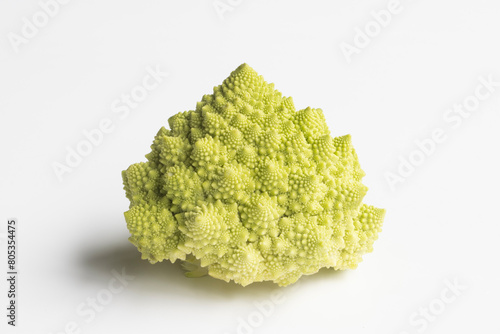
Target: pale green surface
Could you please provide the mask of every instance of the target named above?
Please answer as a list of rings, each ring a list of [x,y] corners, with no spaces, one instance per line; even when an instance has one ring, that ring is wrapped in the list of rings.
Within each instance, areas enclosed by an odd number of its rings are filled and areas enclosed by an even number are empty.
[[[146,162],[132,165],[123,173],[124,187],[131,204],[125,216],[131,236],[129,240],[142,252],[142,257],[153,263],[167,259],[173,262],[179,259],[188,261],[189,276],[200,276],[204,271],[196,268],[197,261],[212,276],[227,281],[232,280],[244,286],[254,282],[271,280],[283,286],[293,283],[302,275],[316,273],[321,267],[332,267],[339,270],[356,268],[365,253],[370,252],[381,228],[385,211],[361,203],[368,188],[361,183],[364,173],[361,169],[349,135],[332,139],[321,109],[308,108],[296,111],[292,99],[284,97],[247,65],[243,63],[210,95],[205,95],[194,110],[176,114],[169,119],[170,131],[162,127],[155,138]]]

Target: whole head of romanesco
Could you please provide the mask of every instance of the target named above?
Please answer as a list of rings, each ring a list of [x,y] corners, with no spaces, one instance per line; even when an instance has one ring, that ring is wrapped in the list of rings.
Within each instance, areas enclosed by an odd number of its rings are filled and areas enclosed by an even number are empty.
[[[323,267],[338,269],[356,268],[365,253],[370,252],[381,228],[385,211],[361,202],[368,189],[360,182],[365,173],[361,169],[349,135],[331,138],[322,109],[307,108],[297,111],[290,97],[285,97],[247,65],[243,63],[210,95],[205,95],[193,110],[176,114],[169,119],[170,130],[161,128],[154,139],[147,161],[132,165],[122,173],[126,195],[131,203],[125,217],[131,235],[129,239],[150,262],[183,260],[191,271],[186,275],[197,276],[205,270],[210,276],[227,281],[231,280],[244,286],[254,282],[270,280],[282,286],[294,283],[301,276],[315,273]]]

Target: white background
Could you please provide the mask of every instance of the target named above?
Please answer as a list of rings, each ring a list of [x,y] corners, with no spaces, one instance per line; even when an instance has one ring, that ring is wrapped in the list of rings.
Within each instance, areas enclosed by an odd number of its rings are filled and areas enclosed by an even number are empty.
[[[232,9],[218,15],[214,1],[70,1],[16,49],[8,37],[21,36],[25,17],[33,23],[33,16],[41,10],[37,0],[24,1],[2,1],[0,8],[0,145],[3,159],[0,168],[0,232],[6,232],[6,218],[15,217],[19,220],[19,319],[15,330],[5,325],[6,281],[1,278],[1,326],[10,333],[65,333],[122,333],[307,333],[444,333],[499,332],[498,242],[499,232],[499,201],[500,85],[460,123],[443,119],[453,105],[472,101],[480,76],[500,82],[500,3],[493,1],[454,1],[401,0],[400,9],[380,31],[373,30],[369,43],[348,59],[341,50],[342,43],[354,44],[357,29],[378,29],[370,12],[387,8],[389,1],[278,1],[222,0]],[[128,207],[121,182],[121,171],[144,158],[156,132],[174,113],[195,108],[196,102],[245,61],[287,96],[292,96],[297,108],[322,107],[333,136],[350,133],[366,175],[364,182],[370,189],[364,202],[388,209],[384,227],[373,253],[366,256],[357,270],[338,273],[326,270],[301,279],[297,285],[282,289],[280,303],[273,303],[269,296],[278,288],[271,283],[253,284],[245,288],[210,278],[186,279],[178,266],[165,262],[150,266],[129,242],[123,213]],[[64,163],[69,148],[73,149],[85,139],[82,131],[95,129],[107,117],[115,126],[80,164],[58,179],[53,169],[54,162]],[[171,74],[123,119],[111,107],[114,101],[141,84],[149,66]],[[104,297],[114,269],[136,277],[92,318],[78,314],[76,309],[89,298]],[[424,160],[391,188],[386,173],[397,174],[402,160],[412,157]],[[414,142],[428,139],[437,128],[443,129],[446,139],[425,156]],[[453,295],[446,282],[458,282],[461,290]],[[254,302],[267,305],[271,312],[260,311]],[[0,260],[5,263],[5,233]],[[428,319],[418,314],[430,309]]]

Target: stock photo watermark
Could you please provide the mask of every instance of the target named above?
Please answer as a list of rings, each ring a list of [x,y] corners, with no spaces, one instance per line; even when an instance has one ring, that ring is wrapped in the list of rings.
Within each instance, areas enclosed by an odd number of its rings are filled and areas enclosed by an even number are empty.
[[[7,219],[6,247],[7,255],[7,271],[6,273],[8,286],[7,295],[8,301],[6,309],[7,311],[7,324],[14,327],[17,325],[18,309],[18,260],[17,256],[18,252],[18,241],[17,237],[18,233],[18,221],[16,218]]]
[[[438,296],[429,301],[426,305],[419,307],[417,311],[414,312],[410,315],[408,320],[411,330],[400,331],[398,334],[403,334],[422,333],[426,331],[432,323],[439,319],[439,317],[445,313],[450,305],[456,302],[467,288],[468,287],[459,282],[457,278],[453,279],[454,280],[445,279],[443,283],[444,286],[441,290]]]
[[[243,3],[243,0],[214,0],[213,5],[214,9],[218,16],[220,20],[225,20],[225,14],[233,11],[239,6]]]
[[[20,47],[27,44],[39,34],[41,30],[47,26],[53,18],[57,16],[64,5],[68,4],[72,0],[43,0],[38,2],[39,9],[29,17],[23,17],[21,26],[19,32],[8,32],[7,37],[15,53],[19,53]]]
[[[252,334],[265,323],[265,320],[273,315],[278,305],[282,304],[287,299],[286,295],[286,291],[292,291],[298,288],[302,284],[298,281],[285,291],[280,288],[273,290],[268,298],[260,301],[253,301],[254,310],[244,317],[239,316],[237,319],[237,325],[234,332],[225,332],[225,334]]]
[[[81,333],[83,325],[90,323],[95,320],[98,314],[104,311],[107,306],[111,303],[116,295],[124,291],[131,281],[135,280],[135,276],[126,273],[123,267],[120,272],[114,269],[111,272],[111,277],[108,281],[107,287],[100,290],[93,296],[88,297],[76,306],[76,314],[80,320],[78,321],[71,321],[66,324],[63,329],[56,332],[51,332],[48,334],[74,334]]]
[[[376,38],[393,22],[394,18],[402,13],[405,8],[403,5],[401,0],[390,0],[383,9],[377,10],[372,10],[370,13],[370,20],[365,23],[362,27],[358,26],[354,27],[354,35],[349,42],[343,41],[338,45],[347,63],[351,64],[353,56],[358,55]],[[413,0],[404,0],[407,2],[411,2]]]
[[[500,86],[500,81],[497,80],[492,73],[487,76],[479,76],[474,92],[464,98],[461,102],[453,104],[453,106],[444,111],[442,118],[446,126],[442,127],[439,126],[434,128],[427,137],[413,141],[415,147],[408,155],[398,155],[399,164],[395,170],[385,172],[384,177],[388,185],[392,191],[396,190],[397,185],[405,182],[416,170],[420,166],[437,151],[438,145],[443,143],[448,139],[448,135],[451,130],[459,128],[467,118],[480,108],[482,102],[486,101],[497,91]]]
[[[136,109],[146,100],[148,96],[164,82],[165,78],[169,76],[169,73],[162,70],[158,64],[155,68],[148,66],[145,74],[140,84],[136,85],[127,93],[123,93],[111,103],[110,107],[111,111],[119,119],[116,121],[109,117],[102,118],[97,124],[97,126],[91,129],[84,129],[82,132],[82,139],[72,146],[66,146],[66,153],[63,161],[53,161],[52,168],[59,182],[63,182],[63,176],[70,173],[76,168],[82,164],[83,160],[91,154],[95,148],[99,147],[103,143],[105,138],[115,130],[117,122],[128,118],[132,110]]]

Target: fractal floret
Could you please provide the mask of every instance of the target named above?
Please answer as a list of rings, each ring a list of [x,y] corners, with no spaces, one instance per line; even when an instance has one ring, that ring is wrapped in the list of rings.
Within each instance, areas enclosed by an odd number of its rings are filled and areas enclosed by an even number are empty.
[[[272,281],[283,287],[295,282],[302,276],[315,273],[323,267],[339,270],[356,268],[363,254],[370,252],[381,228],[385,211],[362,203],[368,188],[361,183],[363,173],[349,135],[332,138],[321,109],[308,108],[296,110],[291,97],[285,97],[247,65],[243,63],[209,95],[205,95],[194,110],[179,113],[167,119],[171,130],[162,127],[155,136],[147,161],[134,164],[122,173],[126,195],[130,202],[130,208],[125,214],[130,240],[150,263],[181,260],[188,271],[187,276],[194,277],[206,274],[225,281],[233,281],[244,286],[254,282]]]

